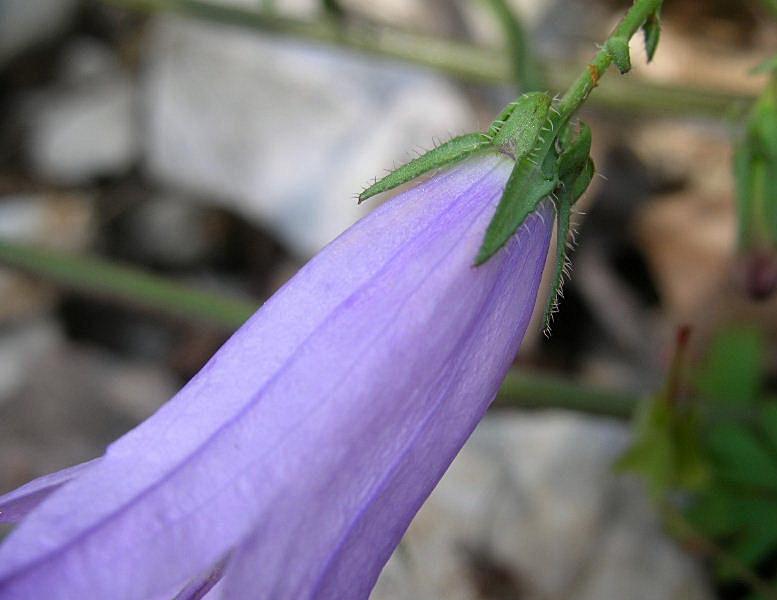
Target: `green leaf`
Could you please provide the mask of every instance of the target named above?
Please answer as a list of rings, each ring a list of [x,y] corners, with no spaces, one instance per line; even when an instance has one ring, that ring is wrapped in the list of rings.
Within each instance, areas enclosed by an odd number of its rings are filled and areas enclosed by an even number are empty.
[[[629,44],[628,39],[617,37],[610,37],[606,43],[606,48],[614,63],[622,74],[624,74],[631,70],[631,64]]]
[[[644,477],[652,493],[657,497],[673,489],[695,490],[703,488],[709,480],[709,466],[703,450],[698,419],[694,413],[686,409],[680,409],[661,396],[645,400],[638,411],[635,422],[634,440],[631,446],[616,463],[616,469],[632,471]]]
[[[566,194],[562,194],[555,203],[557,231],[556,244],[556,262],[550,291],[543,318],[545,331],[549,332],[553,315],[557,312],[558,300],[562,295],[563,278],[567,267],[567,241],[570,225],[571,205]]]
[[[744,426],[733,423],[720,423],[710,429],[707,442],[711,456],[715,465],[716,477],[721,481],[734,485],[748,486],[757,490],[766,490],[777,493],[777,456],[767,448]]]
[[[590,126],[580,121],[576,132],[571,124],[566,126],[560,137],[560,141],[562,149],[559,159],[559,177],[565,184],[573,182],[585,167],[590,155],[592,140],[592,134]]]
[[[589,186],[595,173],[595,168],[593,160],[590,157],[586,162],[584,167],[569,189],[568,192],[571,204],[576,203],[578,199],[582,196]]]
[[[517,162],[506,185],[505,190],[495,213],[488,227],[482,244],[475,261],[476,266],[483,264],[501,249],[545,197],[552,193],[559,183],[557,179],[545,179],[541,169],[527,156]]]
[[[770,445],[772,452],[777,453],[777,404],[775,404],[775,400],[766,400],[767,404],[762,407],[759,424],[764,434]]]
[[[531,92],[522,95],[519,99],[509,105],[491,126],[488,132],[494,145],[508,149],[517,161],[529,154],[541,137],[541,132],[547,125],[551,101],[550,97],[544,92]]]
[[[759,512],[751,514],[752,522],[749,527],[739,532],[738,538],[732,547],[732,553],[737,559],[746,564],[755,565],[767,558],[777,547],[777,504],[772,504]]]
[[[656,12],[647,19],[643,26],[644,42],[648,62],[652,61],[658,46],[661,32],[660,17],[658,12]]]
[[[740,327],[721,330],[713,339],[704,362],[696,378],[696,385],[701,396],[711,401],[731,407],[739,407],[751,405],[759,397],[762,381],[761,375],[765,349],[762,335],[754,329]]]
[[[477,153],[491,149],[496,150],[486,135],[482,133],[473,133],[456,137],[398,168],[379,180],[359,194],[358,201],[360,203],[373,196],[397,187],[431,171],[451,165]]]

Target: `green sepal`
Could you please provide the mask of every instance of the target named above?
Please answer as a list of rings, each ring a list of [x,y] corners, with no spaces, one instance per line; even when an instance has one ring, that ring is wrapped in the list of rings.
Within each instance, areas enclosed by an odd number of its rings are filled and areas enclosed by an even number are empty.
[[[526,156],[521,161],[517,162],[509,178],[496,212],[489,225],[475,261],[476,266],[483,264],[502,248],[543,199],[552,193],[559,183],[557,178],[548,179],[530,157]]]
[[[648,63],[652,61],[659,43],[661,31],[660,18],[659,12],[657,12],[650,16],[643,25],[644,43]]]
[[[537,140],[541,138],[542,129],[546,127],[552,99],[544,92],[531,92],[522,95],[519,99],[508,105],[491,125],[488,134],[494,145],[510,152],[517,162],[535,147]]]
[[[593,160],[589,157],[579,174],[572,184],[566,191],[569,195],[570,204],[574,204],[583,194],[589,186],[595,174],[595,166]]]
[[[557,233],[556,240],[556,262],[550,290],[544,313],[544,328],[546,335],[550,332],[551,320],[557,311],[558,299],[563,296],[562,289],[564,275],[567,269],[568,262],[567,249],[567,243],[570,227],[571,205],[566,194],[561,194],[555,202]]]
[[[628,39],[619,37],[613,37],[607,40],[606,45],[607,52],[609,53],[621,74],[624,74],[631,70],[631,64],[629,44]]]
[[[431,171],[451,165],[473,155],[490,149],[496,150],[487,135],[477,132],[456,137],[416,158],[396,169],[367,188],[358,195],[358,202],[360,203],[373,196],[397,187]]]
[[[592,142],[592,133],[590,127],[581,121],[576,132],[571,124],[566,126],[560,137],[559,141],[562,149],[559,159],[559,179],[567,185],[573,181],[585,166],[590,154]]]
[[[586,157],[584,164],[571,184],[563,186],[558,192],[554,201],[556,216],[557,235],[556,240],[556,262],[549,295],[544,314],[544,328],[546,335],[550,332],[550,328],[552,317],[557,311],[558,301],[563,295],[562,291],[564,278],[568,273],[570,262],[568,256],[569,248],[567,243],[570,227],[571,208],[585,191],[593,178],[594,172],[594,163],[590,157]]]

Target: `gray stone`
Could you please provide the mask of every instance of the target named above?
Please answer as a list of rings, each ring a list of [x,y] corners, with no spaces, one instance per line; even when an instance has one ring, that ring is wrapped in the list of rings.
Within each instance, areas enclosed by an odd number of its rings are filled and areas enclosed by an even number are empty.
[[[84,184],[97,177],[123,174],[131,168],[137,156],[138,142],[134,116],[134,91],[131,83],[125,79],[116,79],[73,91],[53,92],[40,100],[30,119],[31,126],[27,146],[27,152],[31,165],[41,176],[50,181],[63,184]]]
[[[482,423],[413,522],[400,547],[385,568],[371,600],[412,600],[495,598],[602,600],[612,598],[635,600],[712,598],[698,564],[666,536],[639,483],[613,474],[611,463],[628,442],[628,428],[618,423],[563,414],[533,415],[491,415]]]
[[[4,328],[0,337],[0,405],[7,400],[21,389],[32,371],[32,366],[37,363],[46,352],[61,342],[61,332],[53,322],[43,319],[19,323]]]
[[[27,125],[26,154],[31,167],[44,178],[55,183],[71,185],[85,184],[98,177],[124,174],[134,165],[138,157],[140,144],[138,121],[137,95],[133,80],[121,67],[110,49],[94,41],[78,40],[65,50],[58,82],[28,98],[21,112]]]
[[[62,32],[70,22],[78,5],[78,0],[0,0],[0,66],[18,53],[29,48],[37,43],[43,42],[54,37]]]
[[[317,47],[243,31],[165,17],[156,26],[145,81],[146,104],[149,110],[147,167],[154,176],[167,184],[204,195],[274,229],[297,254],[310,254],[334,237],[368,209],[356,206],[353,195],[392,164],[410,158],[409,151],[420,145],[430,147],[435,136],[443,137],[478,127],[470,108],[451,85],[437,76],[331,49]]]

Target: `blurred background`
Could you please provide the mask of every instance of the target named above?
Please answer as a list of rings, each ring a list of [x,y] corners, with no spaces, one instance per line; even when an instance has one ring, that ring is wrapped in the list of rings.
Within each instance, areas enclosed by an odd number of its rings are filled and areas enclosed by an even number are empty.
[[[517,92],[504,13],[488,0],[0,0],[0,493],[35,476],[97,456],[108,443],[146,417],[193,375],[238,325],[319,249],[382,199],[357,208],[354,196],[376,176],[449,136],[484,128]],[[777,591],[777,419],[772,398],[777,380],[777,233],[776,208],[777,91],[768,67],[750,71],[777,52],[777,5],[767,0],[665,0],[661,41],[654,62],[647,66],[641,37],[634,38],[631,74],[607,73],[582,114],[594,131],[594,157],[600,174],[579,204],[573,275],[548,339],[538,318],[499,399],[416,520],[378,583],[373,599],[649,599],[774,598]],[[535,61],[550,90],[562,91],[631,3],[618,0],[511,0],[506,4],[524,32],[522,53]]]

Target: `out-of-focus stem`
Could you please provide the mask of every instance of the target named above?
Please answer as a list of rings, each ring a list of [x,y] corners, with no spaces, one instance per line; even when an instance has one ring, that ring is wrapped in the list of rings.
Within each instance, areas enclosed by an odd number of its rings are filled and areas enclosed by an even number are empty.
[[[230,297],[220,293],[199,290],[147,272],[100,258],[66,253],[0,240],[0,265],[10,266],[59,285],[86,294],[104,297],[183,319],[208,323],[229,331],[236,329],[258,308],[259,303]]]
[[[251,10],[199,0],[103,0],[113,5],[150,12],[167,12],[256,31],[293,37],[317,43],[353,49],[372,55],[400,60],[431,68],[468,82],[492,84],[510,84],[514,79],[510,60],[496,49],[479,47],[437,37],[407,32],[393,28],[351,23],[338,24],[329,19],[314,21],[299,19],[259,10]],[[656,84],[630,78],[610,81],[591,101],[597,106],[625,111],[673,115],[703,115],[721,117],[729,114],[733,106],[750,104],[754,96],[720,91]],[[567,64],[554,64],[544,67],[550,89],[565,89],[578,70]]]
[[[508,47],[515,80],[522,92],[535,91],[542,91],[547,89],[541,69],[534,58],[525,28],[513,9],[508,5],[507,0],[488,0],[493,12],[501,24]]]
[[[621,418],[629,418],[633,413],[640,399],[637,394],[577,384],[561,377],[545,375],[518,370],[509,372],[502,385],[495,404],[495,408],[548,409],[565,409],[591,414]]]

